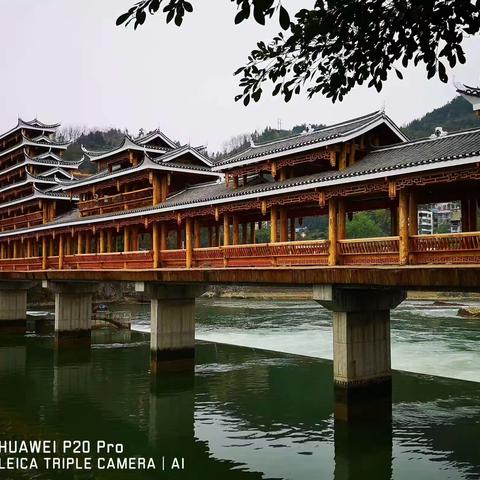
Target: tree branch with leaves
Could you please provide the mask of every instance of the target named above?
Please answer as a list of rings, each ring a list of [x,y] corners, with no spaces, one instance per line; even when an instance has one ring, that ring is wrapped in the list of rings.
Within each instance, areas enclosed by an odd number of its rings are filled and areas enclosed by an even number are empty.
[[[264,25],[266,20],[277,16],[282,30],[270,43],[258,42],[257,46],[249,55],[246,63],[234,73],[240,77],[241,92],[234,98],[246,105],[261,98],[266,83],[271,85],[273,95],[282,95],[287,102],[295,95],[305,92],[309,98],[319,93],[339,102],[356,86],[366,84],[380,91],[390,72],[394,71],[399,78],[403,78],[401,70],[412,64],[425,66],[428,79],[437,76],[444,83],[448,82],[447,65],[452,67],[467,60],[462,45],[465,38],[480,33],[480,0],[316,0],[311,9],[300,9],[293,18],[279,0],[229,0],[237,5],[235,20],[236,25],[253,17],[257,23]],[[117,19],[117,24],[133,25],[135,29],[146,22],[147,14],[164,13],[167,22],[181,26],[185,15],[193,12],[193,4],[185,0],[141,0]]]

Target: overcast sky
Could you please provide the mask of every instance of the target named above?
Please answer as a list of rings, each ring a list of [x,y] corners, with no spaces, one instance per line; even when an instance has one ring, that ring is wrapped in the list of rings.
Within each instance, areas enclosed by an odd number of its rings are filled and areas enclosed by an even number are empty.
[[[453,84],[444,85],[437,79],[427,81],[423,68],[407,70],[403,82],[392,76],[380,94],[373,89],[357,88],[341,103],[334,104],[319,95],[315,99],[295,98],[286,105],[280,97],[264,95],[260,103],[245,107],[232,99],[239,91],[233,72],[243,63],[251,49],[259,39],[267,40],[279,30],[277,22],[263,28],[252,21],[234,26],[235,5],[229,0],[191,0],[195,8],[194,14],[188,17],[181,28],[164,24],[161,16],[152,17],[144,27],[136,31],[115,26],[116,17],[133,4],[133,0],[0,0],[0,84],[2,97],[0,119],[0,130],[7,130],[15,124],[18,116],[27,119],[37,116],[41,121],[103,127],[116,126],[136,134],[141,126],[147,130],[159,127],[169,136],[184,143],[208,145],[209,151],[218,150],[230,136],[276,125],[280,118],[284,129],[300,123],[332,123],[380,109],[385,104],[387,113],[401,125],[447,102],[455,96]],[[473,38],[466,41],[468,63],[455,69],[455,80],[478,84],[480,76],[480,39]],[[294,5],[293,10],[313,4],[313,0],[292,0],[285,5]]]

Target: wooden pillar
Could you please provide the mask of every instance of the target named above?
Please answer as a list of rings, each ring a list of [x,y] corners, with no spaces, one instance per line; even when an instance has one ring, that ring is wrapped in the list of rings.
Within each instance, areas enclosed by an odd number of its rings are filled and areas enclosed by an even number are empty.
[[[408,224],[409,206],[409,194],[407,190],[402,189],[399,194],[398,222],[399,226],[399,261],[400,265],[407,265],[409,260],[409,228]]]
[[[233,245],[237,245],[240,243],[239,238],[239,219],[238,215],[234,214],[233,217]]]
[[[241,243],[245,245],[246,244],[248,243],[248,239],[247,241],[248,235],[248,224],[246,223],[242,223],[242,241]]]
[[[13,257],[14,259],[18,258],[18,241],[14,240],[13,243]]]
[[[160,227],[159,222],[155,221],[152,226],[152,238],[153,260],[153,268],[158,268],[159,266],[160,252]]]
[[[91,253],[92,251],[92,235],[90,231],[87,231],[85,235],[85,253]]]
[[[131,251],[131,247],[130,228],[127,226],[125,226],[124,229],[124,252],[128,252]]]
[[[59,237],[59,245],[58,250],[59,248],[59,255],[58,253],[59,259],[59,269],[62,270],[64,265],[64,235],[61,234]]]
[[[347,144],[343,144],[342,149],[340,153],[339,166],[339,171],[342,171],[346,169],[347,165],[347,152],[348,146]]]
[[[418,220],[417,205],[416,194],[411,190],[409,197],[409,236],[418,235]]]
[[[189,216],[186,219],[186,234],[185,232],[186,240],[186,268],[188,269],[192,267],[193,254],[194,234],[192,226],[192,220]]]
[[[337,236],[338,240],[344,240],[346,237],[346,210],[345,199],[339,197],[338,201],[337,224]]]
[[[33,256],[32,253],[32,239],[27,239],[26,242],[26,257],[29,258]]]
[[[77,237],[77,254],[82,254],[83,252],[83,242],[82,233],[80,232],[78,232]]]
[[[338,211],[338,200],[335,198],[330,198],[328,205],[328,212],[329,216],[328,221],[328,228],[329,250],[328,265],[333,266],[337,265],[338,259],[338,227],[337,223]]]
[[[230,245],[230,220],[228,214],[224,214],[224,225],[223,229],[224,241],[223,243],[225,247],[226,246]]]
[[[5,242],[2,242],[0,245],[0,257],[1,259],[5,259],[6,258],[5,251]]]
[[[287,211],[286,207],[281,207],[280,210],[280,241],[283,242],[287,242],[288,240],[288,220]]]
[[[111,229],[108,229],[107,232],[107,251],[108,253],[112,253],[114,251],[113,238],[113,233]]]
[[[273,206],[271,207],[270,230],[270,242],[273,243],[277,242],[277,218],[278,214],[277,207]]]
[[[201,224],[199,220],[200,219],[195,219],[194,224],[194,248],[201,248]]]
[[[102,229],[99,233],[99,246],[98,253],[102,254],[105,253],[105,231],[103,230]]]
[[[160,249],[161,251],[169,249],[168,248],[167,242],[168,232],[166,222],[161,222],[160,227]]]
[[[249,229],[250,237],[249,242],[250,244],[254,244],[255,242],[255,222],[250,222],[250,231]]]
[[[152,188],[153,192],[152,194],[153,204],[154,206],[159,204],[162,200],[162,184],[160,175],[156,172],[152,172]]]
[[[55,250],[55,242],[53,238],[51,237],[49,240],[49,256],[54,256]]]
[[[291,217],[290,220],[290,241],[294,242],[295,240],[296,242],[296,232],[295,217]]]
[[[44,235],[44,237],[42,237],[42,270],[46,270],[47,269],[48,261],[48,252],[47,239]]]

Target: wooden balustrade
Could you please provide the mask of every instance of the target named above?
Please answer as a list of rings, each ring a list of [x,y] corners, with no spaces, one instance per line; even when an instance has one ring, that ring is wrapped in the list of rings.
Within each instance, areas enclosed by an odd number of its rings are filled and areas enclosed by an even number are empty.
[[[411,246],[410,247],[413,263],[420,264],[451,264],[480,263],[480,232],[466,232],[464,233],[425,235],[416,235],[411,237]]]
[[[233,245],[193,249],[192,266],[198,268],[247,267],[275,267],[328,265],[329,242],[325,240],[308,241]],[[424,264],[480,264],[480,232],[467,233],[434,235],[415,235],[410,238],[411,263]],[[381,237],[383,238],[339,240],[337,245],[340,262],[344,265],[399,265],[399,237]],[[92,270],[111,269],[153,269],[153,251],[135,251],[97,254],[63,255],[63,268]],[[25,271],[42,269],[42,257],[30,257],[32,258],[0,259],[0,270]],[[159,257],[159,268],[186,268],[186,249],[161,250]],[[60,264],[59,256],[47,256],[47,269],[58,269]]]
[[[34,225],[41,224],[43,221],[43,215],[41,211],[5,218],[0,220],[0,230],[9,230],[28,227]]]
[[[106,196],[96,199],[77,202],[82,215],[92,215],[102,213],[107,213],[122,210],[129,210],[135,208],[140,208],[146,206],[151,205],[153,200],[153,191],[152,186],[144,189],[124,193],[120,193],[112,196]]]
[[[343,265],[356,265],[365,264],[369,265],[380,264],[399,264],[399,237],[378,237],[380,238],[362,239],[351,239],[338,241],[339,254]]]

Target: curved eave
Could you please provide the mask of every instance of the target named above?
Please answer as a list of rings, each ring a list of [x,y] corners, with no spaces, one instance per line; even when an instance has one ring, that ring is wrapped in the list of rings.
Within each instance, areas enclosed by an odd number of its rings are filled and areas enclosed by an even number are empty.
[[[212,161],[202,154],[195,149],[190,146],[186,145],[187,146],[180,147],[173,151],[167,153],[161,157],[157,159],[162,162],[167,163],[186,154],[190,154],[203,163],[208,167],[212,167],[213,165]]]
[[[178,146],[168,137],[162,132],[159,130],[155,130],[155,131],[142,137],[134,139],[137,144],[143,145],[149,142],[158,138],[167,143],[170,147],[174,149]]]
[[[405,142],[409,140],[388,116],[382,114],[372,118],[370,122],[353,129],[343,134],[332,135],[326,139],[291,148],[273,150],[265,154],[261,154],[236,161],[234,161],[235,157],[228,159],[224,162],[213,166],[212,171],[225,171],[242,166],[254,164],[281,157],[324,147],[351,140],[375,128],[380,125],[385,124],[398,137],[400,141]],[[238,156],[244,155],[249,151],[254,151],[255,147],[251,147],[247,152],[239,153]],[[282,141],[272,143],[272,147],[276,144]],[[260,145],[256,147],[263,147],[266,145]]]
[[[222,179],[224,177],[223,174],[207,170],[180,166],[171,164],[153,161],[147,154],[144,158],[137,166],[106,174],[102,174],[102,173],[80,180],[69,182],[60,181],[64,190],[69,190],[87,185],[101,183],[112,179],[130,175],[130,174],[148,170],[153,170],[171,172],[188,173],[214,177]]]
[[[23,120],[19,118],[16,126],[4,133],[0,135],[0,140],[22,129],[26,129],[31,130],[42,132],[55,133],[60,126],[60,124],[46,125],[47,124],[35,125],[31,124],[36,120],[29,122]]]
[[[81,147],[83,152],[89,157],[91,161],[95,162],[129,150],[152,153],[160,155],[166,153],[167,149],[151,147],[139,144],[132,140],[129,136],[125,136],[124,140],[120,146],[108,151],[102,152],[98,152],[90,151],[82,145]]]

